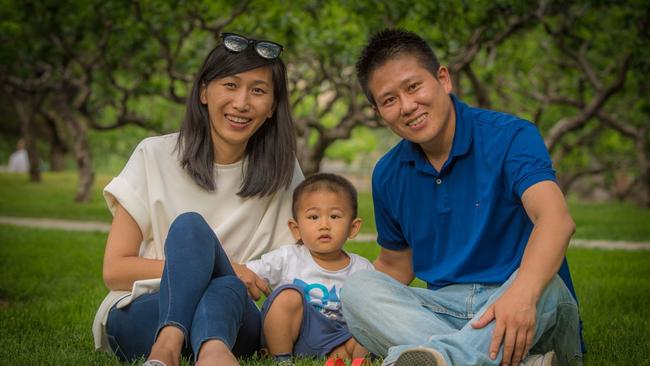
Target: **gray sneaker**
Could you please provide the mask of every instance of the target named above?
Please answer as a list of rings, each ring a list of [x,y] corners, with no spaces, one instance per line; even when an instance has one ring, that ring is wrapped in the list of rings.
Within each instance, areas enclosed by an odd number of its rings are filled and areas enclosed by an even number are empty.
[[[142,366],[166,366],[166,364],[160,361],[156,360],[146,360],[148,361],[144,362]]]
[[[542,355],[538,354],[528,356],[522,360],[519,366],[558,366],[558,360],[554,351],[550,351]]]
[[[441,353],[433,349],[424,347],[420,347],[416,348],[410,349],[401,353],[394,364],[394,366],[447,366],[447,363]]]

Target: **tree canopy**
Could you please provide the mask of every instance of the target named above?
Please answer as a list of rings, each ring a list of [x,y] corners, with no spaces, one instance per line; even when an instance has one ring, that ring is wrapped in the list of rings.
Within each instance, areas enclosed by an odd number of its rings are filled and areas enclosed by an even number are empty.
[[[71,151],[81,176],[77,199],[86,200],[94,171],[88,145],[88,131],[122,130],[128,125],[153,133],[173,132],[178,128],[189,84],[203,57],[217,44],[222,29],[277,41],[284,45],[301,165],[306,174],[317,171],[326,155],[351,159],[356,151],[376,149],[379,135],[369,131],[383,125],[361,93],[353,67],[360,49],[371,34],[386,27],[402,27],[424,36],[453,75],[455,93],[473,105],[515,113],[538,125],[554,158],[560,184],[567,192],[586,177],[597,177],[596,182],[622,198],[637,197],[650,207],[650,172],[648,76],[650,57],[648,47],[650,6],[647,1],[561,1],[545,0],[526,2],[511,0],[459,2],[451,1],[331,1],[297,0],[284,2],[246,1],[95,1],[25,1],[3,0],[0,9],[0,80],[21,123],[21,134],[26,137],[31,157],[38,154],[37,144],[48,146],[51,159]],[[38,169],[33,166],[33,175],[36,180]],[[353,144],[340,143],[352,138]]]

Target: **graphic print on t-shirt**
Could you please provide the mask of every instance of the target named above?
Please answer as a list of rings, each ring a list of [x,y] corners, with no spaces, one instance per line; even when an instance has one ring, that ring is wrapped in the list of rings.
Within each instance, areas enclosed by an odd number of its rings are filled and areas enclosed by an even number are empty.
[[[341,305],[339,295],[340,290],[334,285],[329,289],[324,285],[320,283],[313,283],[309,284],[302,280],[295,277],[293,284],[301,288],[308,302],[324,315],[336,321],[343,322],[343,318],[341,312]]]

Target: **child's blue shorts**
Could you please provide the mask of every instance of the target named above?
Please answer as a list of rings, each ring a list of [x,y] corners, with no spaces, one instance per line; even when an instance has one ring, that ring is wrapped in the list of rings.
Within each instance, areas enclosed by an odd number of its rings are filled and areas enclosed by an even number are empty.
[[[281,291],[288,289],[294,289],[302,295],[303,303],[303,316],[300,329],[300,333],[294,347],[293,353],[300,356],[319,357],[327,356],[333,349],[342,344],[352,337],[346,326],[322,314],[313,306],[307,302],[305,295],[302,290],[298,286],[287,284],[279,287],[274,290],[265,301],[262,307],[262,320],[263,322],[272,303]],[[262,333],[262,347],[267,347],[266,339]]]

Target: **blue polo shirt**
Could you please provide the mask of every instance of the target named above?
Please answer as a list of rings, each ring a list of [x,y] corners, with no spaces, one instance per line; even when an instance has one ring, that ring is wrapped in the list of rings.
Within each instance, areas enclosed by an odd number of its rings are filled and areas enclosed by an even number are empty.
[[[425,281],[429,288],[435,289],[451,284],[466,283],[499,284],[504,283],[519,266],[533,226],[520,200],[525,190],[538,182],[556,179],[550,158],[542,138],[534,124],[511,115],[467,106],[452,95],[456,116],[455,133],[450,155],[439,172],[428,161],[419,145],[404,139],[379,160],[373,172],[372,185],[378,243],[384,248],[398,250],[410,247],[413,252],[413,268],[417,277]],[[576,296],[565,259],[559,272],[570,291]]]

